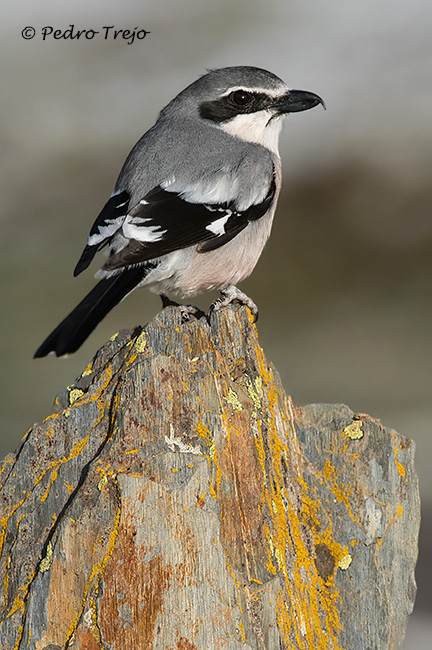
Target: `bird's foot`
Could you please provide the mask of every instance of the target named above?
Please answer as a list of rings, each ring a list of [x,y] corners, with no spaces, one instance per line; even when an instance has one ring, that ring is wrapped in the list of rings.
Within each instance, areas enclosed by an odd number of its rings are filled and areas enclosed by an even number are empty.
[[[179,306],[181,313],[182,319],[182,323],[188,322],[193,318],[199,319],[206,315],[202,310],[197,307],[193,305],[187,304],[189,305],[181,305]]]
[[[171,306],[180,306],[178,302],[173,301],[168,297],[166,295],[160,294],[160,296],[162,303],[162,308],[165,308]]]
[[[171,306],[180,308],[182,324],[183,323],[190,321],[193,316],[198,319],[205,316],[204,312],[197,307],[193,305],[182,305],[172,300],[166,296],[161,294],[160,296],[162,301],[162,307],[165,308]]]
[[[258,308],[251,298],[250,298],[243,292],[234,286],[229,286],[228,288],[220,291],[220,296],[217,300],[213,302],[209,309],[208,317],[209,321],[212,313],[228,305],[235,300],[237,300],[249,308],[253,316],[254,322],[257,322],[258,318]]]

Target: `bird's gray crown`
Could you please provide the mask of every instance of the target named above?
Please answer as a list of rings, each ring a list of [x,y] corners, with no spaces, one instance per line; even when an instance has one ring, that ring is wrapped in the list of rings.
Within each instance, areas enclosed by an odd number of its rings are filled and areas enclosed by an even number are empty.
[[[202,115],[204,107],[232,93],[244,90],[253,93],[258,99],[254,110],[260,110],[265,107],[265,101],[281,95],[287,91],[287,86],[282,80],[272,73],[260,68],[249,66],[234,66],[211,70],[183,90],[161,111],[160,117],[176,115],[193,116],[199,114],[203,117],[214,118],[209,115]],[[240,102],[237,107],[239,112],[243,112]],[[214,121],[223,121],[223,117],[219,117]],[[231,116],[226,115],[226,119]]]

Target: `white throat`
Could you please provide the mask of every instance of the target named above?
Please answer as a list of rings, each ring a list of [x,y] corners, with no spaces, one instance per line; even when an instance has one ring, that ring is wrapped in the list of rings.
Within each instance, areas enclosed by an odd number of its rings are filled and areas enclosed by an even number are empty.
[[[274,117],[274,113],[270,111],[260,111],[258,112],[238,115],[226,123],[221,125],[222,130],[245,141],[260,144],[279,156],[278,146],[280,133],[282,128],[282,121],[283,115]]]

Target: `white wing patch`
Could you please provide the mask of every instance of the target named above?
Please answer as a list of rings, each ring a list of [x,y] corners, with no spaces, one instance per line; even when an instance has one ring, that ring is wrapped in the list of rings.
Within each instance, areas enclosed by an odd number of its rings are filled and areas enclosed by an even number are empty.
[[[88,246],[92,246],[96,245],[109,238],[120,228],[125,215],[123,215],[115,219],[108,219],[103,223],[105,224],[98,227],[98,232],[93,234],[94,235],[89,236],[87,243]]]
[[[172,179],[161,183],[161,187],[169,192],[176,193],[183,199],[188,202],[194,204],[218,204],[229,203],[235,200],[238,196],[238,181],[225,174],[210,180],[205,180],[185,187],[184,183],[180,181]]]
[[[223,216],[209,224],[206,228],[208,230],[217,236],[225,234],[225,225],[232,213],[229,209],[226,215]]]
[[[141,242],[148,243],[156,242],[161,240],[166,232],[166,231],[159,226],[151,225],[146,226],[145,223],[149,221],[149,219],[137,217],[132,217],[128,216],[122,228],[124,237],[134,239]]]

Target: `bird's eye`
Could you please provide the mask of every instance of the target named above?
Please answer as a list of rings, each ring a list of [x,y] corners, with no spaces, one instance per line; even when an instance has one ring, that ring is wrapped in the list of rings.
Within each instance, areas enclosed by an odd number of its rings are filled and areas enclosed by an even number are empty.
[[[233,92],[231,96],[234,103],[240,106],[244,106],[251,102],[252,94],[246,91],[239,90],[237,91]]]

